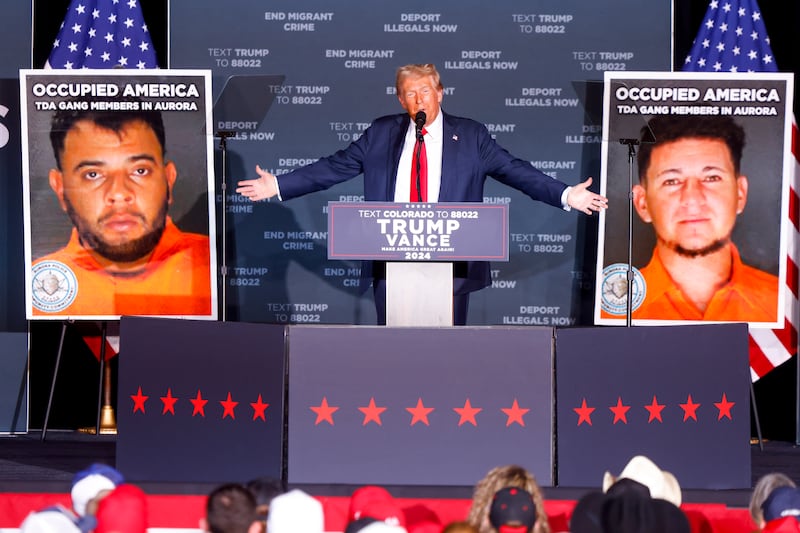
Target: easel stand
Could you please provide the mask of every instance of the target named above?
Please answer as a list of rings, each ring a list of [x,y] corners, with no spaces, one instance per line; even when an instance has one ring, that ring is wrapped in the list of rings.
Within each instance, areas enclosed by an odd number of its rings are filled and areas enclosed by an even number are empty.
[[[753,410],[756,427],[758,442],[760,451],[764,451],[762,434],[761,429],[759,416],[756,402],[754,388],[753,383],[751,378],[749,386],[750,386],[750,394],[751,402]]]
[[[106,347],[108,335],[108,323],[104,321],[100,323],[101,331],[101,338],[99,358],[100,362],[96,425],[92,428],[82,428],[78,431],[93,434],[117,434],[117,427],[112,402],[112,382],[111,367],[106,362]],[[74,320],[63,321],[60,337],[45,416],[43,424],[41,440],[45,441],[46,437],[50,414],[63,350],[64,342],[68,325],[74,324]]]

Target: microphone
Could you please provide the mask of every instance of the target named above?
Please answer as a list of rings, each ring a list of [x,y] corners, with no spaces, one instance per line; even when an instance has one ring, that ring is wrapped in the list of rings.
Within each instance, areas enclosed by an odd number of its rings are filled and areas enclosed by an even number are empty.
[[[416,134],[418,139],[422,137],[422,130],[426,122],[427,118],[425,111],[418,111],[415,116]]]
[[[415,186],[417,195],[416,197],[418,201],[422,201],[420,174],[421,163],[420,159],[423,146],[424,138],[422,131],[427,119],[425,111],[418,111],[415,116],[416,132],[417,144],[416,142],[413,158],[413,164],[415,165],[416,173],[416,179]]]

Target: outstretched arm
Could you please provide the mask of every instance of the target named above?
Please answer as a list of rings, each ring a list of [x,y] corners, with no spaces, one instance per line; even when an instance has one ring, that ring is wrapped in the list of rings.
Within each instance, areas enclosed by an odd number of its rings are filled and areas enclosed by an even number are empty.
[[[592,178],[590,176],[587,180],[572,187],[569,192],[567,198],[567,202],[570,207],[581,211],[590,216],[593,211],[600,211],[608,208],[608,199],[605,197],[593,192],[588,189],[592,182]]]
[[[245,180],[239,181],[237,185],[236,192],[248,198],[252,201],[258,201],[270,198],[278,194],[277,181],[274,175],[257,165],[256,170],[259,177],[255,179]]]

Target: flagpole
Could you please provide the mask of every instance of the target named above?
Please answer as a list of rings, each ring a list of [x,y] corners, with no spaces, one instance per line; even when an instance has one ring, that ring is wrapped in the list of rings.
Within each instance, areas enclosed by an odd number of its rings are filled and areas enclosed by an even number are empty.
[[[796,332],[800,324],[800,304],[791,306],[790,328],[793,326],[795,333],[794,354],[789,354],[794,356],[795,371],[795,445],[800,445],[800,332]],[[797,138],[798,132],[796,115],[792,122],[792,143],[791,150],[794,160],[790,192],[790,197],[798,192],[798,182],[800,182],[800,149]],[[792,265],[797,258],[787,251],[787,272],[793,271]],[[794,204],[790,199],[790,210],[789,217],[793,222],[797,222],[797,211],[791,211]],[[800,286],[800,270],[794,280],[794,287]],[[786,238],[797,240],[795,234],[791,231],[787,233]],[[791,290],[787,297],[792,298]],[[786,247],[790,250],[794,248],[791,246]]]

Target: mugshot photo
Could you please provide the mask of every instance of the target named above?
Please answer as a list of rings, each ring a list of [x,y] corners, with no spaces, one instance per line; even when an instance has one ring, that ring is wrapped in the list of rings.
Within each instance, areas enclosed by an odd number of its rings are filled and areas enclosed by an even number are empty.
[[[123,314],[214,317],[216,306],[215,258],[214,183],[209,118],[209,74],[200,72],[149,72],[134,76],[113,71],[74,74],[62,71],[27,71],[22,77],[23,140],[26,258],[29,317],[115,317]]]
[[[783,324],[784,239],[788,186],[788,154],[791,100],[790,78],[780,74],[721,75],[676,73],[618,73],[606,76],[603,168],[602,185],[615,209],[605,213],[601,226],[597,271],[595,323],[618,324],[627,318],[629,288],[632,320],[650,323],[745,321],[758,328]],[[629,244],[633,278],[628,281]]]

